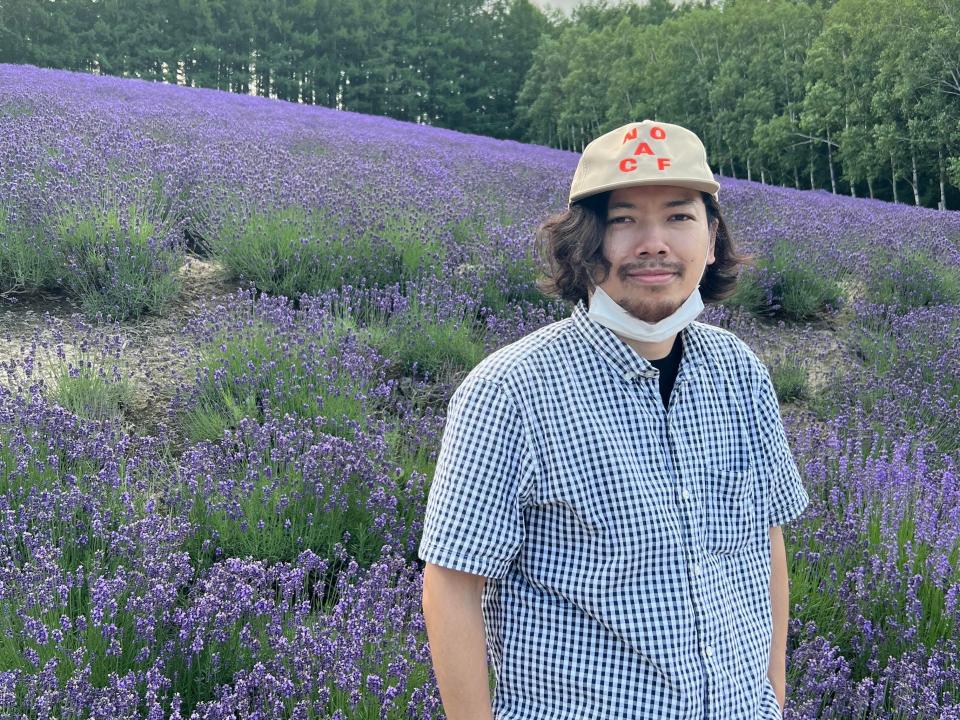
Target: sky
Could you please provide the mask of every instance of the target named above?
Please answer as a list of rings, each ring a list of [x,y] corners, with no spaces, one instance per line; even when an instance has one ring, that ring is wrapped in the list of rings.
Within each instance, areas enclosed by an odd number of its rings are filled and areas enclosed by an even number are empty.
[[[543,10],[558,9],[569,15],[572,9],[578,5],[582,4],[585,0],[532,0],[532,2]],[[608,4],[619,4],[627,0],[607,0]],[[646,0],[632,0],[641,5],[646,4]],[[679,3],[674,0],[675,5]]]
[[[532,0],[534,4],[545,10],[554,9],[559,9],[568,15],[573,8],[582,3],[583,0]]]

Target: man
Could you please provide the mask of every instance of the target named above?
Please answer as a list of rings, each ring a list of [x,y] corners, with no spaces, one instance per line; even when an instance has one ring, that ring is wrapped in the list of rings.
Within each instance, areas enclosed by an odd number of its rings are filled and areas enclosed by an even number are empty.
[[[718,188],[699,138],[683,127],[644,120],[607,133],[587,145],[574,175],[568,211],[543,223],[536,240],[549,268],[546,289],[577,303],[572,315],[491,354],[472,371],[452,396],[418,553],[425,564],[423,606],[440,695],[449,720],[780,719],[784,700],[788,582],[781,524],[798,516],[809,502],[787,444],[768,372],[746,345],[729,332],[693,321],[704,305],[732,293],[739,262],[716,202]],[[491,704],[485,649],[487,642],[497,680]]]

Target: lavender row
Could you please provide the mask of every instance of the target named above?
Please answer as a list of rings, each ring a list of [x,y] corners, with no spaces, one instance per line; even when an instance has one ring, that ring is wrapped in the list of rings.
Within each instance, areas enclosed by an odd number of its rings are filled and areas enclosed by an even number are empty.
[[[40,717],[370,717],[437,717],[441,714],[419,610],[418,570],[413,554],[448,395],[460,376],[488,352],[565,313],[531,290],[530,235],[540,217],[562,206],[576,155],[345,113],[144,83],[0,65],[0,233],[15,233],[33,257],[67,237],[77,246],[105,226],[124,242],[142,241],[141,267],[119,264],[134,245],[113,245],[97,268],[103,295],[127,299],[136,294],[124,269],[166,277],[190,241],[244,257],[246,245],[270,248],[278,285],[217,300],[183,330],[190,373],[176,390],[161,438],[131,435],[117,413],[67,412],[65,389],[87,382],[97,397],[123,397],[122,329],[89,325],[66,343],[100,357],[103,373],[70,362],[64,338],[38,339],[5,365],[0,434],[3,474],[4,712]],[[802,403],[786,406],[788,433],[813,501],[803,520],[788,528],[794,605],[789,647],[789,718],[958,717],[958,615],[960,499],[957,488],[957,304],[950,286],[960,268],[960,222],[951,214],[722,180],[724,209],[741,246],[765,259],[786,243],[791,265],[838,284],[844,298],[817,326],[774,325],[719,307],[707,317],[743,336],[776,368],[800,367],[812,389]],[[300,266],[307,281],[334,267],[325,283],[312,288],[289,280]],[[290,227],[288,246],[261,242]],[[51,376],[38,359],[65,366]],[[779,278],[770,273],[761,280],[771,292]]]

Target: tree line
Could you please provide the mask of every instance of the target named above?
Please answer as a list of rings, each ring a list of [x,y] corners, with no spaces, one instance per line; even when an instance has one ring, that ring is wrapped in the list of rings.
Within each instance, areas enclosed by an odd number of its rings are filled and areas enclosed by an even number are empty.
[[[0,62],[23,63],[152,79],[317,104],[580,151],[592,137],[631,120],[649,118],[684,124],[702,136],[716,172],[763,182],[942,207],[960,206],[960,0],[731,0],[674,5],[668,0],[615,4],[591,0],[566,17],[556,12],[545,14],[528,0],[165,0],[0,0]]]

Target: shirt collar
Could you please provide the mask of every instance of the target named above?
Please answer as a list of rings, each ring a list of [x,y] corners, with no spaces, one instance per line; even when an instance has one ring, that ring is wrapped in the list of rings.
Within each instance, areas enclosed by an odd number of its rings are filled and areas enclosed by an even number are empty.
[[[574,326],[587,342],[625,379],[630,380],[637,377],[654,377],[659,374],[652,364],[617,336],[613,331],[591,319],[585,302],[581,299],[576,305],[571,316]],[[691,373],[696,366],[702,365],[704,350],[700,331],[695,321],[681,331],[681,340],[683,344],[683,353],[679,372]]]

